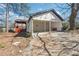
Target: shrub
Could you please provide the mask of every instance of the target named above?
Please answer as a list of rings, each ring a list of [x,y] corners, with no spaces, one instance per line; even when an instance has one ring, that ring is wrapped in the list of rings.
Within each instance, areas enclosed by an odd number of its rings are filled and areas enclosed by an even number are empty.
[[[68,23],[64,22],[63,25],[63,30],[66,30],[68,27]]]
[[[31,35],[31,33],[27,32],[26,35],[26,37],[30,37]]]

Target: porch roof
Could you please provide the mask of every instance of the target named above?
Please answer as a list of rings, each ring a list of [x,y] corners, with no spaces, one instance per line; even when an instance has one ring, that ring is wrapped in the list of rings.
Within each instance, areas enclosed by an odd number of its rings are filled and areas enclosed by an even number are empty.
[[[48,10],[35,13],[30,16],[28,22],[32,19],[32,17],[39,15],[50,12],[53,12],[61,21],[65,20],[53,9],[49,10]]]

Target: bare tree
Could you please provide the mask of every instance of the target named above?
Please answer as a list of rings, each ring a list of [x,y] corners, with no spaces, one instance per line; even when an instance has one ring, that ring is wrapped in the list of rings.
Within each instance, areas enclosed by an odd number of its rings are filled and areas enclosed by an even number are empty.
[[[69,30],[74,30],[75,28],[75,21],[77,14],[79,10],[79,3],[67,3],[64,5],[68,5],[64,7],[57,5],[58,9],[59,7],[63,13],[61,14],[69,14],[67,13],[70,9],[70,15],[68,16],[69,20]],[[63,12],[63,10],[64,10],[64,11]]]
[[[9,21],[8,23],[9,19],[9,11],[11,11],[21,16],[27,17],[25,16],[28,15],[29,11],[29,6],[28,8],[27,4],[19,3],[20,4],[16,3],[8,3],[4,5],[6,5],[6,32],[8,32],[9,28]]]
[[[79,8],[79,4],[77,3],[73,3],[69,6],[71,6],[71,14],[69,19],[70,29],[70,30],[74,30],[75,28],[75,21]]]
[[[8,24],[9,16],[9,4],[7,2],[6,7],[6,32],[8,32],[9,28],[8,26],[9,22]]]

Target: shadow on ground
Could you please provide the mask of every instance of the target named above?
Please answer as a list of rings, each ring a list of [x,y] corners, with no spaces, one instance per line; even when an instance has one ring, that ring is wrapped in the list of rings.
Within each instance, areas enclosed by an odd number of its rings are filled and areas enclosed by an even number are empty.
[[[23,37],[28,38],[29,36],[25,30],[23,31],[18,33],[13,37]]]
[[[26,32],[20,32],[18,33],[13,37],[26,37]]]

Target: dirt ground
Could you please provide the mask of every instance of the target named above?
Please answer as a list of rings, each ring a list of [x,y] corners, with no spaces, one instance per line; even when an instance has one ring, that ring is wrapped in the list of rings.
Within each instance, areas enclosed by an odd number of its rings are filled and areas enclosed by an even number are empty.
[[[79,32],[53,32],[49,33],[48,32],[44,33],[37,33],[39,34],[35,33],[33,37],[27,37],[29,38],[18,36],[17,37],[17,33],[0,33],[0,55],[3,56],[79,56]]]
[[[12,55],[16,55],[14,56],[19,55],[21,55],[20,50],[22,50],[24,47],[25,49],[29,41],[25,39],[27,38],[23,37],[14,37],[18,34],[16,33],[0,33],[0,55],[3,56],[8,55],[6,56]]]

